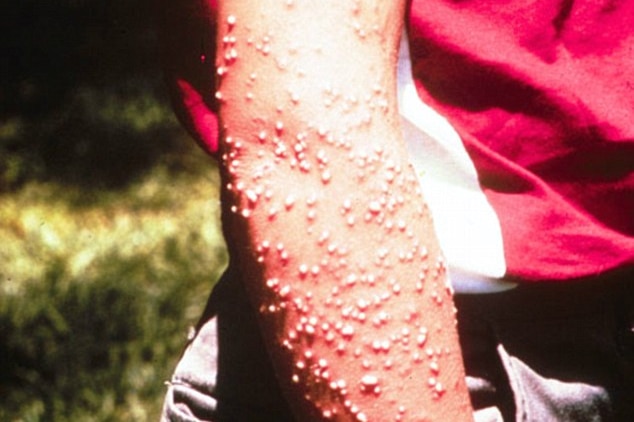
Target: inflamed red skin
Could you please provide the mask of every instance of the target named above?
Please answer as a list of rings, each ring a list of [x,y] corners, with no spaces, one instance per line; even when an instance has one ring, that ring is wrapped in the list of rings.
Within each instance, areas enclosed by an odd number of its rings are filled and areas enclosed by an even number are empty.
[[[280,383],[299,420],[384,421],[414,420],[459,421],[472,419],[455,327],[454,309],[444,264],[416,177],[409,164],[400,133],[395,97],[397,50],[405,6],[403,1],[275,1],[241,0],[218,2],[216,68],[221,134],[219,149],[222,176],[223,222],[232,262],[245,281]]]

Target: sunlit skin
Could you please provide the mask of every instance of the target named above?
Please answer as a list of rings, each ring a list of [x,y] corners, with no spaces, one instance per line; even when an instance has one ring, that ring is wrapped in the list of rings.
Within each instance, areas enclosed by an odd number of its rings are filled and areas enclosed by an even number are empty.
[[[405,5],[404,1],[278,1],[236,0],[219,2],[216,62],[221,135],[218,154],[221,165],[224,227],[233,266],[240,271],[258,316],[264,338],[282,388],[299,420],[335,420],[378,421],[419,420],[459,421],[472,419],[455,327],[454,308],[443,262],[418,182],[408,162],[400,132],[395,96],[397,51]]]

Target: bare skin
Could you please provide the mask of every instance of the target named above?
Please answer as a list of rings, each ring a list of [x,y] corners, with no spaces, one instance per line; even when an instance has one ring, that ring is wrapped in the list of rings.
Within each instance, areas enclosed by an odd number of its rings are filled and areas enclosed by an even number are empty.
[[[216,65],[220,81],[215,95],[220,102],[221,137],[219,146],[224,207],[223,223],[233,265],[242,273],[282,388],[299,420],[471,420],[471,413],[455,326],[454,309],[439,248],[414,172],[410,168],[401,136],[396,106],[395,77],[398,44],[405,7],[405,1],[286,1],[228,0],[219,2]]]

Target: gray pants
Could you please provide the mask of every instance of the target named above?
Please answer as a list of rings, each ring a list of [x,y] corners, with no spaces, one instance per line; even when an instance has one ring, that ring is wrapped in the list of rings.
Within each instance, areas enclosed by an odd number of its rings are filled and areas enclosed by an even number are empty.
[[[455,299],[459,314],[459,329],[469,389],[477,421],[634,421],[634,278],[631,273],[616,277],[570,283],[521,286],[510,291],[486,295],[457,295]],[[175,372],[167,392],[162,421],[294,421],[277,384],[254,317],[239,279],[228,272],[215,288],[204,315]]]

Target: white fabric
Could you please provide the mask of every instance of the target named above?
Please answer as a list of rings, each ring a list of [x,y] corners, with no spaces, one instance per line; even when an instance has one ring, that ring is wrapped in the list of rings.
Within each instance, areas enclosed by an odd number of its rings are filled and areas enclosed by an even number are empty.
[[[515,284],[500,280],[506,274],[506,268],[500,223],[494,210],[487,200],[479,185],[476,170],[458,134],[445,118],[423,102],[418,95],[413,81],[407,36],[403,35],[401,44],[398,71],[398,98],[403,132],[410,156],[432,214],[437,235],[448,264],[453,288],[457,293],[488,293],[513,288]]]

